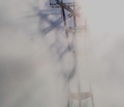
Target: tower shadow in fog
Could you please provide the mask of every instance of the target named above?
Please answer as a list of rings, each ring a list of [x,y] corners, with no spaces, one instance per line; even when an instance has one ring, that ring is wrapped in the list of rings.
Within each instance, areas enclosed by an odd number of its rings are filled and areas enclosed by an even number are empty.
[[[52,4],[50,0],[50,4],[52,8],[61,8],[62,13],[62,17],[56,18],[56,20],[54,20],[49,17],[51,14],[49,12],[52,10],[46,10],[48,11],[42,10],[38,7],[37,6],[33,7],[33,11],[34,10],[36,14],[33,16],[37,17],[35,16],[39,17],[39,29],[42,35],[45,39],[47,41],[46,37],[50,36],[52,36],[48,34],[54,30],[57,32],[59,32],[63,30],[65,30],[65,38],[63,39],[67,40],[70,32],[69,31],[73,30],[73,32],[72,34],[74,37],[71,43],[67,43],[67,45],[66,45],[62,42],[61,41],[61,37],[60,39],[58,35],[56,36],[54,36],[54,42],[50,44],[49,45],[50,50],[56,49],[56,54],[58,58],[58,61],[62,62],[61,61],[64,56],[70,52],[72,52],[73,64],[72,68],[71,68],[70,72],[66,71],[62,68],[62,70],[60,74],[62,74],[65,80],[66,80],[66,84],[68,84],[70,80],[74,77],[76,73],[77,63],[76,59],[77,59],[75,46],[74,41],[76,34],[77,31],[76,18],[79,14],[79,13],[75,11],[75,3],[73,2],[69,4],[63,3],[62,0],[61,1],[57,0],[53,0],[56,2]],[[69,90],[69,99],[74,99],[78,101],[79,107],[81,107],[81,101],[87,98],[91,97],[92,103],[92,107],[94,107],[93,96],[92,91],[82,93],[80,90],[79,83],[78,84],[78,93],[71,93]],[[67,25],[66,26],[66,22],[69,17],[66,17],[65,10],[70,12],[71,16],[74,20],[73,21],[74,24],[73,29],[69,29]],[[49,24],[47,25],[49,26],[45,27],[46,25],[45,23]],[[70,103],[69,105],[69,100],[68,102],[68,107],[69,107]],[[55,14],[53,13],[52,13],[53,16]],[[71,8],[72,6],[73,8],[73,9]],[[63,21],[62,19],[63,17]],[[62,34],[61,36],[63,36]],[[60,14],[61,16],[61,13]]]
[[[66,37],[65,32],[62,36],[62,34],[54,36],[54,42],[49,44],[49,41],[47,40],[48,36],[53,36],[53,33],[52,35],[50,34],[52,31],[59,32],[65,31],[66,27],[65,29],[64,23],[65,23],[62,18],[63,18],[62,14],[62,10],[60,8],[59,14],[57,11],[53,12],[50,10],[42,10],[37,6],[32,6],[33,10],[35,14],[27,17],[33,18],[34,17],[39,17],[39,29],[42,35],[42,36],[48,45],[50,50],[51,50],[51,53],[54,49],[56,54],[56,55],[58,59],[58,61],[62,62],[62,61],[64,57],[64,56],[68,54],[68,52],[73,51],[73,42],[69,45],[71,46],[66,46],[69,44],[65,44],[67,38]],[[66,82],[72,78],[74,76],[76,68],[76,62],[74,62],[74,67],[73,67],[71,72],[67,72],[62,70],[60,74],[62,74],[65,79],[67,80]],[[54,20],[49,17],[52,15],[57,19],[53,21]],[[59,18],[56,18],[55,14],[56,15],[60,15]],[[56,7],[52,5],[52,8]],[[61,37],[65,39],[61,40]],[[46,24],[48,25],[46,28]],[[61,7],[60,5],[59,8]],[[58,3],[57,5],[59,5]],[[75,61],[75,58],[74,59]]]

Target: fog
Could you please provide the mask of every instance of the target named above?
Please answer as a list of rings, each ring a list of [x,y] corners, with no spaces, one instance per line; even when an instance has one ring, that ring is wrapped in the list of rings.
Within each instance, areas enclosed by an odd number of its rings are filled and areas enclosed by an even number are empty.
[[[56,38],[56,35],[59,35],[61,41],[62,47],[61,45],[57,47],[57,52],[62,51],[67,44],[63,38],[64,32],[61,26],[56,29],[54,29],[45,36],[40,32],[39,27],[43,28],[49,26],[49,24],[43,21],[38,17],[33,9],[33,6],[44,6],[46,5],[44,0],[40,1],[41,0],[10,0],[12,1],[4,0],[0,0],[0,107],[66,107],[68,99],[67,96],[67,90],[68,86],[66,83],[66,78],[61,74],[68,69],[68,62],[65,62],[65,65],[59,61],[56,51],[56,46],[53,44],[51,49],[51,45]],[[101,0],[101,2],[97,0],[93,2],[89,0],[84,0],[80,2],[83,7],[82,12],[88,21],[88,33],[80,33],[76,35],[77,59],[77,71],[79,74],[80,83],[82,92],[89,91],[89,84],[92,84],[93,95],[94,97],[95,107],[123,107],[124,105],[123,98],[124,100],[124,65],[124,34],[123,5],[123,1],[119,0],[111,0],[105,1]],[[73,92],[77,92],[77,79],[75,75],[70,81],[71,91]],[[82,102],[84,107],[91,107],[91,103],[90,98]],[[76,100],[71,100],[72,104],[71,107],[78,107]],[[54,16],[51,20],[57,20]],[[42,7],[43,10],[48,7]],[[104,10],[104,6],[107,8]],[[114,14],[115,10],[117,12]]]

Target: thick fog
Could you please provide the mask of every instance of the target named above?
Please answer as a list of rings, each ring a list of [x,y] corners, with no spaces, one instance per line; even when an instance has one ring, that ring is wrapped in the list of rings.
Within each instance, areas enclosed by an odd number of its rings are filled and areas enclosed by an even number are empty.
[[[58,60],[57,51],[58,53],[66,47],[66,42],[63,38],[65,35],[64,30],[61,25],[56,29],[52,29],[45,37],[39,30],[49,26],[49,23],[45,22],[41,18],[37,16],[37,10],[34,6],[41,6],[41,9],[47,9],[47,5],[50,11],[51,9],[45,0],[0,0],[0,107],[66,107],[68,102],[67,91],[68,86],[66,83],[66,79],[63,75],[63,70],[66,71],[71,64],[71,59],[68,65],[68,61],[63,64]],[[87,18],[88,22],[88,31],[76,35],[77,59],[77,71],[80,75],[79,78],[82,92],[89,91],[89,84],[91,84],[94,98],[95,107],[123,107],[124,105],[124,65],[124,34],[123,5],[124,5],[122,0],[101,0],[101,2],[97,0],[94,1],[90,0],[80,0],[80,4],[83,6],[82,11],[83,16]],[[70,88],[72,92],[77,92],[77,79],[75,75],[70,81]],[[89,99],[82,101],[82,107],[92,107],[90,97]],[[71,107],[77,107],[77,100],[70,100]],[[60,37],[61,41],[57,41],[58,44],[64,44],[62,45],[51,45],[54,40],[58,40],[57,35]],[[53,21],[57,19],[54,14],[54,17],[50,17]],[[54,24],[53,27],[57,27]]]

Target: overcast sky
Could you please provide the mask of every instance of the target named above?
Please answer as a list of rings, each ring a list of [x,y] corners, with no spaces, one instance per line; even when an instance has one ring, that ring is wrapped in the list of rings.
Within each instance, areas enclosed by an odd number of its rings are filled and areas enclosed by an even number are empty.
[[[84,12],[84,13],[88,19],[89,25],[91,29],[90,30],[94,33],[120,33],[124,33],[124,1],[122,0],[79,0],[82,4]]]
[[[48,46],[45,41],[41,38],[42,34],[39,31],[39,18],[37,17],[30,18],[26,16],[34,14],[31,3],[35,5],[35,0],[0,0],[0,106],[3,107],[64,107],[66,104],[67,98],[66,100],[65,86],[63,81],[64,79],[60,76],[61,72],[59,63],[57,63],[55,55],[49,50]],[[95,103],[96,107],[123,107],[124,105],[123,98],[124,100],[124,65],[124,35],[121,33],[124,33],[123,29],[124,25],[123,14],[124,11],[123,0],[80,0],[83,7],[83,12],[85,16],[88,20],[89,28],[89,35],[84,38],[83,34],[77,35],[78,59],[78,70],[80,74],[82,89],[84,88],[84,84],[88,85],[84,80],[92,82],[93,91]],[[50,41],[55,39],[51,37],[55,35],[52,31],[46,38]],[[41,0],[43,4],[45,0]]]

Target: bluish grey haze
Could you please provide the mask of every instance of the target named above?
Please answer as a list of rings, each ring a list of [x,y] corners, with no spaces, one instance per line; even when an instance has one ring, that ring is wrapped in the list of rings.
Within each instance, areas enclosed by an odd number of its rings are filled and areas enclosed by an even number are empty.
[[[41,9],[45,9],[45,0],[6,0],[0,0],[0,107],[66,107],[67,99],[67,87],[64,78],[61,74],[62,64],[57,60],[55,52],[56,51],[49,48],[55,39],[56,35],[60,35],[62,44],[66,43],[63,38],[64,32],[60,30],[61,34],[54,29],[47,35],[45,40],[42,34],[39,30],[39,25],[40,21],[41,21],[39,17],[32,17],[36,12],[32,9],[32,5],[42,7]],[[76,39],[77,43],[78,67],[77,71],[79,72],[80,76],[81,91],[89,91],[89,83],[91,82],[93,90],[94,99],[95,107],[124,107],[124,65],[124,38],[123,29],[124,25],[123,21],[123,1],[119,0],[111,0],[105,1],[101,0],[101,2],[97,0],[93,1],[89,0],[82,0],[81,4],[85,6],[83,7],[84,11],[83,11],[89,22],[89,31],[85,37],[84,33],[76,35]],[[71,83],[71,92],[77,92],[76,78],[74,78]],[[83,105],[86,107],[91,107],[90,99],[83,101]],[[50,24],[45,22],[42,23],[40,27],[46,27]],[[68,64],[66,61],[66,65],[64,69],[68,69]],[[78,103],[75,100],[72,107]],[[56,18],[52,16],[51,20],[56,20]],[[39,5],[37,2],[35,1],[39,1]]]

